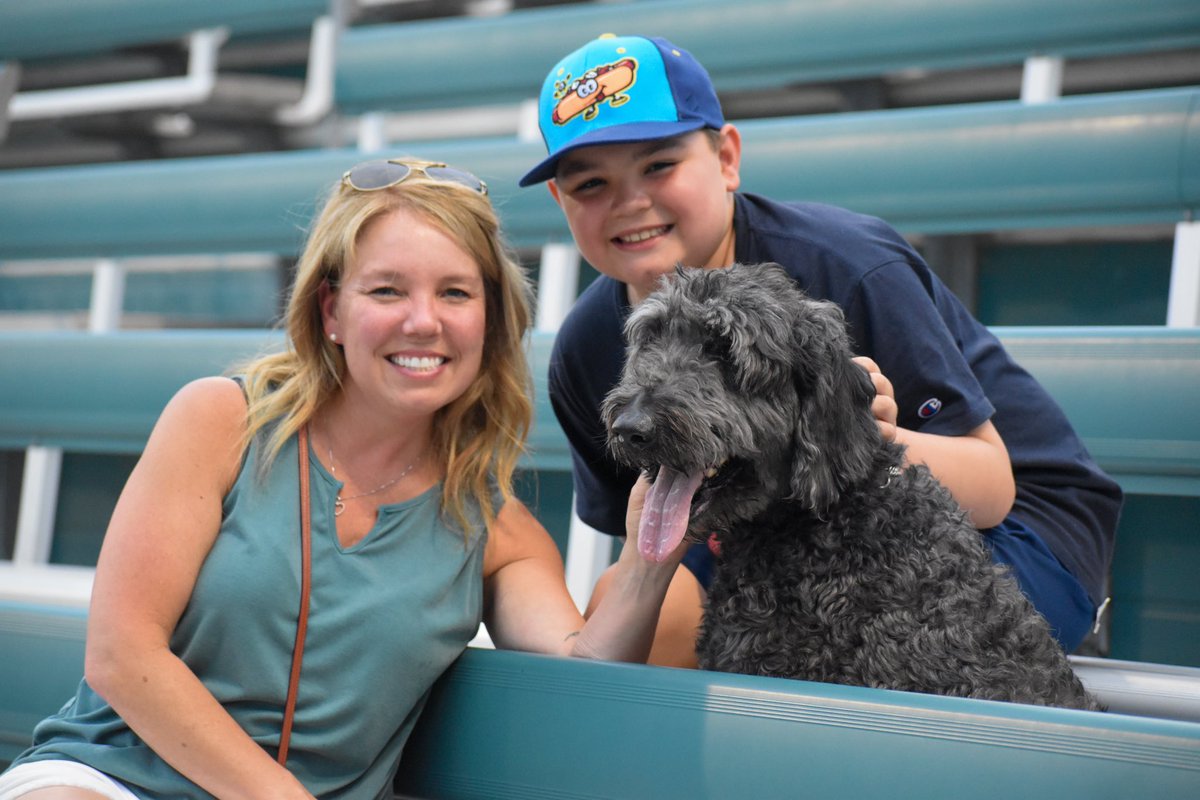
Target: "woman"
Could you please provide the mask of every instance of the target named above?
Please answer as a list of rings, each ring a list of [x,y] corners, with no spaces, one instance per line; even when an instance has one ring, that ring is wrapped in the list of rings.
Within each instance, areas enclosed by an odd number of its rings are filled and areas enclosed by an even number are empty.
[[[653,565],[624,547],[615,592],[585,623],[568,595],[556,545],[511,491],[511,478],[530,422],[529,377],[522,341],[529,323],[528,285],[504,247],[482,181],[441,164],[395,160],[368,162],[347,172],[316,221],[299,265],[286,319],[289,348],[242,367],[239,380],[208,377],[185,386],[167,405],[115,509],[97,566],[89,622],[85,674],[76,697],[36,729],[34,744],[0,780],[0,795],[26,798],[171,797],[388,797],[397,761],[430,685],[464,648],[483,618],[498,647],[624,660],[645,660],[661,602],[678,559]],[[311,597],[287,765],[276,763],[300,594],[299,466],[305,448],[311,488]]]

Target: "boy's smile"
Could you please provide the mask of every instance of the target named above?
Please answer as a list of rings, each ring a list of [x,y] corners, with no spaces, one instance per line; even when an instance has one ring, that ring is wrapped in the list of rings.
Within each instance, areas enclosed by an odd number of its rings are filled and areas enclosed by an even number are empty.
[[[736,129],[728,125],[719,132],[719,142],[715,147],[708,131],[696,131],[668,139],[586,147],[567,153],[560,159],[555,179],[548,183],[551,193],[563,210],[581,254],[600,272],[627,284],[631,302],[635,303],[655,289],[658,279],[677,265],[716,267],[728,266],[733,259],[732,192],[739,186],[740,140]]]
[[[633,232],[629,234],[614,236],[614,242],[619,246],[632,246],[641,244],[655,238],[665,235],[672,227],[664,225],[662,226],[657,226],[647,229]]]

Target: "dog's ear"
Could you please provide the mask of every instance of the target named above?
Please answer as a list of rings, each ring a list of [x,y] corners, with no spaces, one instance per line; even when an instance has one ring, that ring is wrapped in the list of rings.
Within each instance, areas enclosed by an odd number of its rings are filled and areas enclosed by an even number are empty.
[[[820,514],[835,503],[849,487],[869,477],[875,452],[881,443],[879,430],[870,408],[875,392],[867,372],[853,362],[842,313],[836,305],[801,297],[794,327],[794,376],[800,409],[793,433],[792,499],[801,501]]]
[[[691,276],[695,282],[690,295],[700,303],[700,310],[693,315],[702,321],[706,332],[705,342],[708,347],[721,348],[720,355],[728,365],[740,389],[748,394],[771,391],[788,380],[792,355],[789,336],[777,334],[789,328],[791,309],[780,299],[798,291],[791,279],[778,264],[767,263],[750,265],[736,264],[728,269],[697,271]]]

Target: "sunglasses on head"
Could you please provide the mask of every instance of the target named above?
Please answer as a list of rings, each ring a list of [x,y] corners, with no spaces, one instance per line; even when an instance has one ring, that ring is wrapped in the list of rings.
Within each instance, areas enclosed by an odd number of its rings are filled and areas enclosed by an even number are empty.
[[[364,161],[353,167],[342,176],[343,183],[358,191],[373,191],[385,189],[400,184],[414,175],[422,176],[430,180],[440,182],[456,183],[487,196],[488,191],[485,182],[474,175],[439,162],[414,161],[398,159]]]

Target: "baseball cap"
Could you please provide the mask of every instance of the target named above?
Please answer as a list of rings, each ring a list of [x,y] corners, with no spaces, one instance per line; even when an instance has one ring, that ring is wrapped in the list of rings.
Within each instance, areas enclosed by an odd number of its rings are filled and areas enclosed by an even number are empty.
[[[557,162],[564,154],[584,146],[657,140],[704,128],[722,128],[725,119],[707,71],[689,54],[662,38],[605,34],[564,57],[546,76],[539,98],[539,126],[549,155],[519,180],[519,186],[528,186],[554,177]]]

